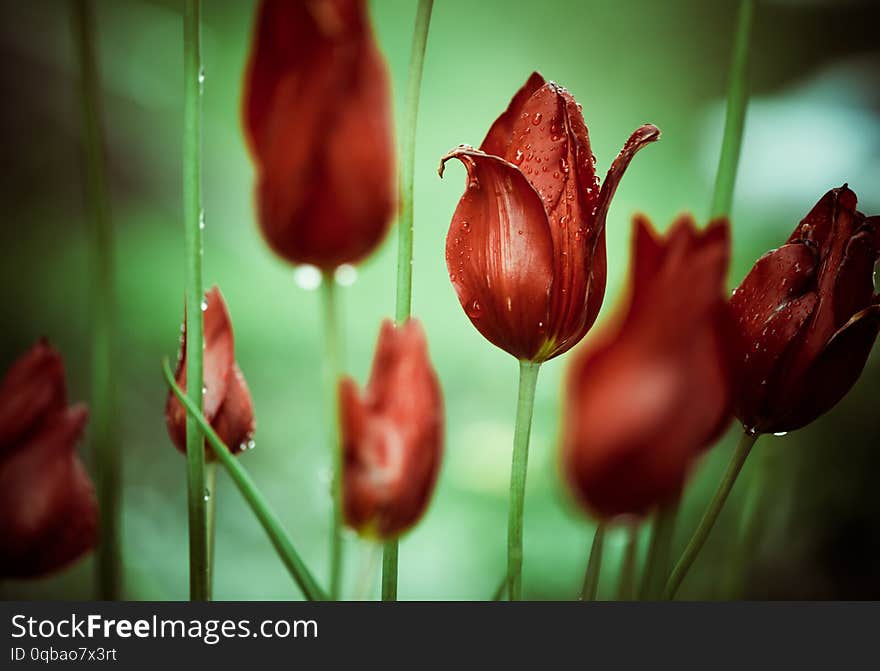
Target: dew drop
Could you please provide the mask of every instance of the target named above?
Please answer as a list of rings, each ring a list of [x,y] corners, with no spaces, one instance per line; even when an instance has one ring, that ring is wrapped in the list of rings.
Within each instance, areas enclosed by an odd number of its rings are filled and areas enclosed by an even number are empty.
[[[787,431],[784,431],[780,432],[774,432],[773,435],[778,437],[782,437],[787,435],[788,432]]]
[[[203,299],[200,304],[200,308],[202,312],[206,311],[208,306],[208,302],[206,298],[203,298]]]
[[[314,291],[321,285],[321,272],[317,267],[305,264],[297,267],[294,271],[294,282],[302,289],[309,291]]]
[[[471,227],[470,228],[470,223],[467,221],[462,221],[461,224],[461,228],[462,230],[465,234],[469,232]]]
[[[541,112],[535,112],[535,113],[532,118],[531,123],[535,126],[539,125],[542,119],[542,115]]]
[[[203,497],[206,502],[210,500],[211,497],[210,492],[207,488],[205,488]]]
[[[467,306],[466,311],[469,317],[473,319],[477,319],[481,316],[482,312],[482,307],[477,299],[473,299],[473,300],[469,302]]]
[[[523,161],[524,157],[524,152],[523,154],[522,150],[518,149],[515,154],[514,157],[513,161],[516,165],[520,165]]]

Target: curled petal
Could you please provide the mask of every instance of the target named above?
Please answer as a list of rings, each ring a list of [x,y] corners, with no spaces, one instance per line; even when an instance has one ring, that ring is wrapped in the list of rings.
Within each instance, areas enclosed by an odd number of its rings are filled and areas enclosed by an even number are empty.
[[[11,366],[0,384],[0,455],[13,448],[48,414],[61,410],[67,403],[66,384],[62,358],[59,353],[46,342],[41,340]]]
[[[553,270],[553,244],[546,211],[540,197],[517,167],[503,160],[472,149],[458,148],[442,159],[458,158],[464,165],[468,174],[467,188],[456,209],[446,242],[447,267],[460,302],[474,326],[492,343],[520,359],[533,359],[545,341]]]
[[[645,124],[632,133],[617,156],[612,163],[601,186],[595,217],[597,233],[604,228],[605,222],[610,204],[622,177],[633,157],[641,149],[647,145],[660,139],[660,130],[652,124]]]

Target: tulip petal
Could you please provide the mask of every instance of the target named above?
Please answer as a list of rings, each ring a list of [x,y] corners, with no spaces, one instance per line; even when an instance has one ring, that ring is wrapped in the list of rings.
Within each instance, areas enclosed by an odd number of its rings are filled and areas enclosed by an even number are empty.
[[[835,334],[809,368],[805,378],[798,388],[801,392],[796,398],[788,399],[792,411],[772,428],[776,431],[790,431],[803,427],[835,406],[853,386],[860,376],[880,329],[880,304],[875,303],[857,314]]]
[[[485,153],[505,158],[512,140],[514,125],[520,117],[525,102],[539,89],[546,83],[543,77],[537,72],[533,72],[525,83],[517,92],[511,100],[506,110],[495,121],[488,132],[480,148]]]
[[[217,433],[233,454],[237,454],[246,449],[255,431],[255,416],[252,398],[243,375],[238,365],[233,364],[227,387],[227,393],[219,409],[212,425]],[[213,449],[206,454],[209,459],[214,459]]]
[[[0,384],[0,455],[15,447],[35,425],[39,420],[48,414],[62,409],[67,403],[65,375],[61,355],[45,341],[40,341],[14,363],[8,371]]]
[[[595,216],[596,234],[604,228],[606,218],[611,201],[622,177],[632,159],[637,152],[648,144],[659,140],[661,133],[657,127],[651,124],[645,124],[632,133],[617,156],[612,163],[601,186]]]
[[[447,267],[460,302],[475,327],[492,343],[520,359],[530,359],[536,355],[546,338],[550,291],[553,278],[553,243],[546,211],[542,200],[517,167],[499,158],[469,148],[459,148],[444,157],[442,163],[451,158],[460,159],[468,173],[467,189],[458,204],[447,236],[446,251]]]
[[[0,577],[33,577],[61,567],[79,556],[93,546],[97,512],[90,485],[75,454],[75,445],[81,435],[88,417],[86,407],[79,405],[55,413],[45,420],[38,432],[26,443],[20,446],[0,463]],[[82,531],[59,538],[66,527]],[[70,519],[72,513],[88,515],[88,519]]]

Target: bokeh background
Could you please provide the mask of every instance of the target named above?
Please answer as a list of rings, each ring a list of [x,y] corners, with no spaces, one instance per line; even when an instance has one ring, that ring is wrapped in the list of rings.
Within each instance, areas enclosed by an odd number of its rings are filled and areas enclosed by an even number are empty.
[[[437,0],[428,43],[417,140],[414,311],[426,326],[447,405],[447,449],[437,491],[423,522],[401,542],[400,595],[407,599],[482,599],[490,597],[504,568],[507,496],[517,365],[479,336],[460,309],[445,270],[443,238],[464,182],[461,166],[451,166],[444,181],[435,174],[440,155],[458,143],[477,143],[533,68],[568,87],[582,104],[602,173],[633,129],[648,120],[663,129],[663,140],[638,154],[623,181],[608,216],[609,286],[599,328],[618,302],[627,269],[630,216],[643,210],[662,228],[685,209],[706,218],[720,143],[726,78],[736,2]],[[117,398],[124,463],[125,596],[134,599],[183,599],[188,595],[184,459],[170,444],[162,418],[166,391],[158,366],[163,356],[174,356],[183,308],[183,240],[181,195],[182,31],[181,4],[170,0],[98,0],[97,31],[118,269],[120,388]],[[238,123],[242,76],[254,10],[252,1],[204,1],[204,111],[205,281],[221,286],[233,315],[238,359],[253,392],[258,417],[257,447],[241,459],[276,507],[310,566],[325,576],[329,506],[320,351],[322,336],[317,292],[308,289],[309,272],[295,271],[270,254],[256,230],[252,197],[253,172]],[[734,210],[734,252],[729,284],[736,285],[759,254],[778,245],[825,190],[849,181],[866,213],[880,212],[880,50],[876,37],[878,13],[872,2],[765,0],[758,5],[752,50],[752,90]],[[69,5],[62,0],[9,0],[0,5],[0,148],[3,225],[0,229],[0,362],[4,368],[42,334],[48,336],[66,356],[72,399],[88,400],[88,212],[84,209],[80,111]],[[857,386],[831,413],[795,435],[762,438],[716,529],[681,592],[683,598],[880,598],[880,419],[880,356],[875,352]],[[544,365],[538,385],[526,505],[524,591],[527,598],[570,599],[578,593],[595,524],[574,507],[559,475],[557,456],[561,383],[570,355]],[[219,474],[216,599],[291,599],[300,595],[231,482]],[[365,380],[380,319],[393,313],[396,240],[392,234],[375,256],[341,280],[346,367],[361,383]],[[415,10],[413,0],[373,0],[374,26],[390,67],[399,115]],[[718,480],[738,431],[732,431],[695,469],[674,543],[680,551]],[[93,561],[88,557],[65,572],[41,581],[3,583],[3,598],[90,598]],[[625,533],[617,529],[608,538],[600,595],[613,596]],[[369,546],[352,536],[348,542],[348,589],[375,559]],[[743,509],[756,508],[758,523],[743,542]]]

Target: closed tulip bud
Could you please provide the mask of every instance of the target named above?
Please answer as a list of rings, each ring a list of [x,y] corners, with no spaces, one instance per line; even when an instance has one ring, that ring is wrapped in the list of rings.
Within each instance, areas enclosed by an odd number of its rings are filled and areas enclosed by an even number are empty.
[[[861,373],[880,328],[880,297],[874,294],[873,271],[880,252],[880,216],[866,217],[856,210],[857,196],[846,186],[827,192],[791,235],[786,244],[760,257],[730,300],[741,338],[737,364],[740,376],[735,413],[749,431],[781,433],[801,428],[832,408],[849,391]]]
[[[348,377],[340,382],[340,407],[344,464],[343,488],[344,512],[347,524],[364,535],[387,539],[396,537],[417,522],[426,509],[437,477],[443,450],[443,400],[438,380],[430,361],[424,333],[418,321],[410,320],[398,328],[389,321],[384,322],[381,329],[369,382],[363,394],[359,393],[356,383]]]
[[[724,294],[730,247],[727,221],[713,222],[704,232],[697,231],[691,218],[682,217],[665,237],[658,237],[645,219],[637,218],[634,225],[634,243],[629,302],[609,331],[576,356],[569,370],[564,422],[563,461],[566,474],[581,504],[600,516],[640,515],[678,498],[693,460],[717,438],[732,418],[730,320]]]
[[[95,547],[98,537],[98,506],[92,484],[76,453],[76,445],[86,424],[88,413],[84,405],[68,406],[63,361],[58,353],[45,342],[40,342],[13,364],[0,385],[0,578],[38,577],[62,568]]]
[[[390,91],[386,67],[372,35],[365,0],[263,0],[260,4],[246,76],[243,109],[244,129],[257,171],[256,196],[260,229],[271,248],[288,262],[312,264],[327,269],[361,260],[376,248],[386,232],[395,207],[394,174],[394,151],[390,106]]]
[[[582,111],[569,92],[534,72],[490,129],[479,150],[462,145],[442,158],[440,174],[447,159],[456,158],[464,164],[468,175],[466,191],[458,203],[447,237],[446,257],[449,274],[463,309],[479,332],[492,343],[519,359],[540,362],[565,352],[582,339],[596,319],[603,300],[606,280],[605,223],[610,201],[629,162],[637,151],[660,136],[658,128],[646,124],[632,134],[600,185]]]
[[[225,301],[216,285],[206,295],[206,304],[203,313],[204,342],[203,369],[203,415],[234,455],[249,447],[255,430],[255,419],[252,399],[243,375],[235,359],[232,325]],[[166,404],[166,425],[172,441],[180,451],[186,453],[186,410],[173,392],[169,392]],[[186,391],[186,331],[184,330],[175,376],[177,385]],[[205,441],[206,459],[215,460],[214,452]]]

